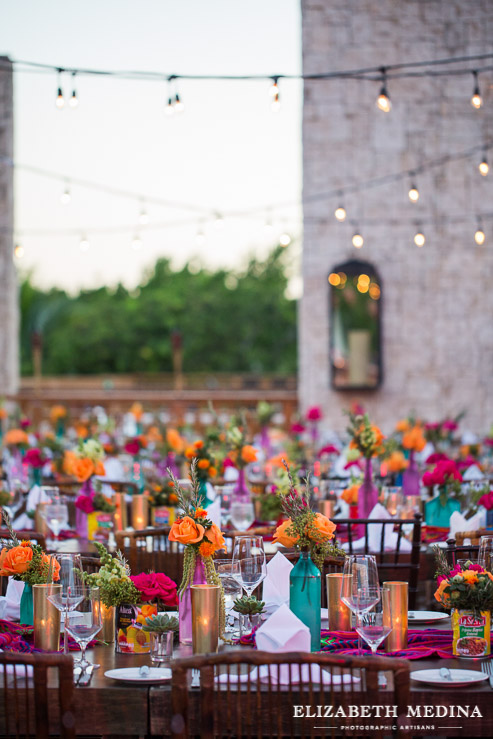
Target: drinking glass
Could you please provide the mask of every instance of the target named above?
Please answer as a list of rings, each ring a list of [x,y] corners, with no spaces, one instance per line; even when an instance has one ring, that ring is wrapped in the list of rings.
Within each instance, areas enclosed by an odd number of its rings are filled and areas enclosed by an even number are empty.
[[[58,583],[62,586],[61,592],[48,596],[48,599],[60,612],[65,614],[64,641],[64,653],[68,654],[68,634],[66,629],[68,616],[68,612],[74,609],[82,599],[82,590],[83,584],[81,555],[76,553],[58,553],[55,558],[60,566]]]
[[[478,564],[486,570],[491,573],[493,573],[493,536],[482,536],[480,540],[478,559]]]
[[[393,487],[387,486],[382,488],[383,498],[384,505],[389,513],[392,517],[396,516],[403,503],[403,496],[401,487]]]
[[[262,536],[240,536],[235,538],[232,560],[232,572],[233,576],[246,592],[249,597],[266,576],[266,563],[263,540]]]
[[[81,598],[78,604],[67,615],[66,628],[69,634],[79,645],[81,649],[81,658],[79,664],[84,672],[90,666],[96,669],[99,665],[90,663],[86,658],[85,653],[88,643],[98,634],[102,627],[102,617],[99,588],[97,587],[89,587],[85,583],[81,589]]]
[[[154,632],[150,632],[150,655],[151,663],[157,663],[158,665],[163,662],[169,662],[173,656],[174,631],[169,631],[160,633]]]
[[[374,555],[351,555],[346,558],[344,565],[341,587],[341,599],[355,615],[369,611],[379,600],[379,586],[378,573],[376,561]],[[359,635],[358,643],[358,647],[360,654],[362,649],[361,635]],[[358,595],[358,591],[364,591],[366,596]]]
[[[255,519],[254,507],[252,502],[247,503],[234,501],[231,504],[229,513],[231,521],[235,529],[239,531],[246,531],[251,525]]]
[[[378,597],[379,598],[370,609],[364,612],[359,612],[357,616],[356,630],[359,636],[363,638],[369,645],[374,656],[378,647],[393,629],[392,618],[390,592],[389,588],[380,588],[377,590],[371,587],[359,590],[356,597],[366,603]]]
[[[241,596],[242,592],[242,588],[238,580],[234,575],[235,571],[238,576],[239,572],[238,562],[234,563],[231,560],[223,559],[214,560],[215,569],[220,578],[224,593],[226,624],[227,627],[230,619],[235,600]],[[226,628],[225,631],[230,630]]]
[[[51,531],[54,533],[54,540],[53,549],[56,551],[58,544],[58,537],[61,530],[68,525],[68,507],[66,503],[66,499],[59,496],[58,488],[51,487],[43,487],[42,489],[46,494],[50,496],[50,502],[46,505],[42,507],[42,515]]]

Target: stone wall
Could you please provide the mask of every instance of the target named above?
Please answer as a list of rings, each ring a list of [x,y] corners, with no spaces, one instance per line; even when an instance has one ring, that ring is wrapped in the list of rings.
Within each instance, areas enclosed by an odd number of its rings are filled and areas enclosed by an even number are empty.
[[[18,389],[18,326],[17,283],[13,258],[13,168],[0,159],[0,396],[13,393]],[[0,157],[13,160],[13,90],[12,67],[7,57],[0,57]]]
[[[338,200],[320,194],[380,175],[411,169],[439,156],[468,149],[493,136],[493,73],[480,76],[484,105],[479,111],[470,106],[473,76],[394,80],[388,86],[393,108],[387,115],[374,106],[380,84],[366,81],[306,81],[303,116],[304,202],[303,298],[299,309],[299,391],[301,408],[321,403],[328,425],[341,429],[346,423],[341,410],[357,399],[388,432],[398,418],[412,410],[429,421],[467,409],[463,426],[482,432],[493,423],[493,222],[485,220],[486,243],[480,247],[474,242],[477,212],[491,212],[493,173],[483,178],[476,168],[482,156],[452,163],[422,174],[417,180],[421,199],[414,205],[408,200],[408,180],[346,196],[347,221],[341,224],[332,216]],[[305,74],[492,52],[493,2],[475,0],[302,0],[303,28],[303,69]],[[329,286],[326,278],[334,266],[348,258],[373,262],[382,279],[384,381],[378,391],[362,393],[333,390],[330,385],[329,350]],[[356,223],[365,237],[364,247],[357,251],[350,241]],[[419,222],[427,240],[422,249],[415,246],[413,240]],[[454,222],[468,216],[469,222]]]

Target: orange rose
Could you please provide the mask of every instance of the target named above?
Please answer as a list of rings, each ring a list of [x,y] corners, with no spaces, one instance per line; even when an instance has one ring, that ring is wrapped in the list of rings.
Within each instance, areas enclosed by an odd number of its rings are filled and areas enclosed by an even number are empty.
[[[87,458],[79,458],[75,457],[72,467],[72,474],[76,477],[79,482],[84,482],[89,479],[95,470],[93,462]]]
[[[217,470],[215,467],[211,466],[212,467],[209,467],[208,473],[210,477],[215,477],[217,474]]]
[[[174,503],[178,502],[178,496],[174,493],[170,493],[169,497],[169,501],[170,503]]]
[[[9,549],[3,557],[2,564],[2,570],[0,571],[0,575],[4,576],[11,575],[17,575],[25,573],[28,568],[33,556],[33,552],[31,547],[18,546]]]
[[[199,469],[208,469],[210,466],[210,461],[206,459],[200,459],[197,465]]]
[[[65,451],[63,461],[63,470],[67,475],[73,475],[73,465],[77,458],[75,452],[71,451]]]
[[[188,447],[185,452],[185,455],[187,459],[192,460],[195,456],[195,451],[194,447]]]
[[[355,484],[344,490],[341,497],[344,501],[350,505],[358,502],[358,497],[359,485]]]
[[[409,466],[409,461],[405,459],[404,454],[400,451],[393,451],[387,460],[387,468],[389,472],[399,472],[405,469]]]
[[[376,447],[380,447],[385,437],[379,428],[378,426],[372,425],[371,428],[375,436],[376,441],[375,442]]]
[[[253,446],[249,445],[244,445],[241,451],[241,457],[244,462],[248,464],[257,461],[257,452]]]
[[[282,452],[277,455],[269,459],[268,462],[271,466],[282,469],[284,467],[283,460],[290,466],[291,463],[287,454]]]
[[[172,524],[169,536],[169,541],[175,541],[185,545],[197,543],[203,539],[205,529],[203,526],[197,523],[189,516],[185,516],[184,518],[176,521]]]
[[[205,535],[210,543],[214,546],[214,552],[222,549],[226,549],[225,541],[222,532],[216,524],[212,524],[212,526],[205,531]]]
[[[315,514],[316,517],[313,525],[317,530],[316,538],[314,540],[324,542],[334,537],[334,532],[336,529],[336,525],[331,521],[327,517],[320,513]]]
[[[472,570],[466,570],[461,573],[464,579],[467,584],[472,585],[478,582],[478,576],[476,572]]]
[[[288,519],[278,526],[275,532],[274,536],[274,540],[286,547],[292,547],[298,541],[299,537],[298,535],[292,536],[286,533],[288,528],[292,525],[291,519]]]
[[[418,452],[423,450],[426,444],[426,440],[423,434],[422,430],[419,426],[415,426],[403,435],[402,442],[404,448]]]
[[[178,431],[175,429],[171,428],[166,431],[166,440],[169,445],[174,451],[179,453],[183,450],[184,446],[184,442]]]
[[[408,431],[410,427],[409,422],[407,419],[403,419],[399,421],[398,421],[396,425],[396,431],[400,432],[404,432]]]
[[[448,587],[449,583],[447,579],[442,580],[437,590],[434,595],[435,599],[439,602],[447,601],[450,600],[450,596],[448,593],[444,593],[445,588]]]
[[[67,411],[64,405],[54,405],[50,410],[50,419],[53,424],[60,419],[67,416]]]
[[[1,551],[0,554],[0,573],[3,569],[3,564],[6,554],[7,556],[8,550],[8,549],[4,547]]]
[[[142,417],[143,413],[143,409],[142,404],[138,402],[134,402],[131,407],[130,410],[136,420],[136,421],[140,421]]]
[[[27,445],[29,441],[28,436],[23,430],[19,429],[12,429],[7,431],[5,435],[4,440],[5,445]]]
[[[42,556],[42,562],[50,567],[50,559],[52,559],[53,575],[53,580],[58,582],[59,578],[60,563],[57,561],[55,557],[50,558],[48,555],[44,554]]]
[[[101,476],[105,476],[105,468],[102,462],[101,461],[97,461],[94,466],[95,467],[94,474]]]
[[[198,440],[194,442],[194,445],[195,449],[202,449],[204,445],[204,443],[202,440]]]

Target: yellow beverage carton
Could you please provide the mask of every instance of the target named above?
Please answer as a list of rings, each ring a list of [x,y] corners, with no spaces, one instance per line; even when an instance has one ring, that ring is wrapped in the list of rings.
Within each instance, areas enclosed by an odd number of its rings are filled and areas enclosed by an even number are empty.
[[[479,616],[475,615],[473,611],[461,610],[454,610],[452,614],[453,640],[453,654],[456,656],[470,658],[478,658],[490,655],[490,637],[491,615],[490,611],[482,611]]]

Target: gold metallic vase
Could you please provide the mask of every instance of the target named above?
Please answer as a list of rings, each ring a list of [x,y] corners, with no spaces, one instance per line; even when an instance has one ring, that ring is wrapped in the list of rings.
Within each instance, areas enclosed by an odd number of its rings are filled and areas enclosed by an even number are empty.
[[[408,583],[399,581],[389,581],[383,583],[383,587],[389,589],[389,597],[391,605],[391,620],[393,625],[393,629],[385,641],[385,651],[392,652],[407,648],[408,640]]]
[[[220,585],[197,584],[191,586],[192,624],[192,638],[193,652],[201,654],[207,653],[216,652],[218,647],[219,629],[220,597]]]
[[[341,589],[343,574],[341,573],[326,574],[327,599],[328,611],[328,628],[332,631],[350,631],[352,627],[351,622],[351,610],[345,605],[341,599]]]
[[[98,638],[107,643],[113,643],[115,640],[115,607],[111,606],[105,606],[101,601],[101,606],[102,628],[99,634]]]
[[[34,646],[45,651],[59,651],[60,629],[60,611],[50,603],[46,596],[62,592],[62,586],[58,584],[36,584],[32,586],[33,598]]]
[[[115,493],[113,497],[113,502],[115,506],[114,517],[114,521],[115,531],[120,531],[124,530],[128,527],[127,504],[125,498],[125,493]]]
[[[149,520],[149,505],[147,496],[143,494],[137,494],[132,497],[131,509],[132,521],[132,527],[136,530],[144,529],[148,526]]]

